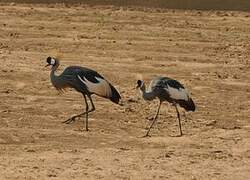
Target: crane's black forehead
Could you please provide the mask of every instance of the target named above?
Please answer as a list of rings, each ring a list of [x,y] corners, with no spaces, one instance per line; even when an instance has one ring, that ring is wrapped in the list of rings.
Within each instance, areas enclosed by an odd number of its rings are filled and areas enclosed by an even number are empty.
[[[50,63],[52,58],[49,56],[47,59],[47,63]]]
[[[140,81],[139,79],[137,82],[138,85],[141,85],[142,83],[141,79]]]

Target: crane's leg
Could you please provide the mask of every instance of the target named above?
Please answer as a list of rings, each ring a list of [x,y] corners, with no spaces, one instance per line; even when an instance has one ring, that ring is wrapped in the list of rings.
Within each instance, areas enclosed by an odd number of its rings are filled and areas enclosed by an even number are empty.
[[[64,123],[69,124],[75,122],[76,118],[84,116],[85,114],[91,112],[95,110],[95,107],[90,96],[88,96],[90,100],[92,107],[92,109],[87,112],[87,111],[82,113],[78,115],[76,115],[70,118],[65,121],[61,122]],[[86,95],[82,95],[84,96],[85,104],[86,102],[86,108],[88,105]]]
[[[181,125],[181,121],[179,112],[176,104],[174,104],[177,114],[179,126],[180,134],[181,137],[183,135]]]
[[[93,112],[95,109],[95,108],[94,104],[90,95],[88,97],[91,103],[92,108],[91,109],[89,112]]]
[[[85,123],[86,131],[88,131],[88,112],[89,108],[86,96],[84,94],[84,97],[86,105],[86,112],[85,110],[86,116],[86,122]]]
[[[95,108],[94,104],[90,95],[88,95],[88,97],[91,103],[92,109],[90,110],[88,110],[88,104],[86,99],[85,97],[86,107],[86,125],[85,123],[86,127],[86,131],[88,131],[88,113],[92,112],[96,109]]]
[[[157,119],[159,112],[162,102],[160,101],[157,111],[157,112],[153,120],[153,121],[150,126],[145,136],[144,137],[150,136],[149,135],[149,133],[150,131]]]

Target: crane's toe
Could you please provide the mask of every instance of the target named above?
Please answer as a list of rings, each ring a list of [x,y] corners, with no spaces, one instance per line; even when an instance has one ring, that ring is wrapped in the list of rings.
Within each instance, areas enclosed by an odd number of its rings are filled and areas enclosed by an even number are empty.
[[[182,137],[183,135],[184,134],[180,134],[176,135],[170,135],[170,137]]]
[[[142,137],[142,138],[151,137],[151,135],[149,135],[148,133],[143,136]]]
[[[74,123],[75,122],[75,118],[77,117],[73,116],[75,117],[72,117],[68,119],[67,120],[62,122],[62,123],[69,124]]]

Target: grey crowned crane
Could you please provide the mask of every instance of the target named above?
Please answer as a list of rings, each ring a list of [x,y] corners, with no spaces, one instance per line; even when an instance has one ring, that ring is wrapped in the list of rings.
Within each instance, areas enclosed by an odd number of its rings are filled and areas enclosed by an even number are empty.
[[[59,60],[55,58],[47,57],[47,66],[52,66],[50,75],[51,81],[53,85],[57,90],[61,91],[66,88],[72,88],[79,92],[83,95],[85,101],[86,107],[86,111],[78,115],[72,117],[63,122],[67,124],[74,122],[77,117],[81,117],[85,115],[86,119],[85,126],[86,124],[86,131],[88,131],[88,114],[94,111],[95,107],[91,97],[92,93],[93,94],[109,99],[114,103],[118,104],[120,99],[121,99],[120,95],[116,89],[106,80],[98,73],[95,71],[85,67],[75,66],[71,66],[66,68],[60,75],[56,75],[55,72],[59,66]],[[87,99],[88,98],[91,104],[92,108],[90,110]]]
[[[182,132],[180,115],[178,110],[177,105],[178,104],[187,111],[195,111],[195,105],[188,92],[183,86],[182,84],[175,80],[167,77],[158,77],[154,79],[153,79],[150,84],[147,90],[146,89],[145,84],[142,80],[138,80],[137,83],[137,88],[139,88],[142,94],[143,99],[150,101],[156,98],[160,99],[159,100],[159,104],[156,115],[155,116],[145,136],[149,136],[150,131],[157,119],[161,105],[163,101],[167,101],[172,104],[175,108],[177,113],[178,120],[180,133],[180,136],[182,136]]]

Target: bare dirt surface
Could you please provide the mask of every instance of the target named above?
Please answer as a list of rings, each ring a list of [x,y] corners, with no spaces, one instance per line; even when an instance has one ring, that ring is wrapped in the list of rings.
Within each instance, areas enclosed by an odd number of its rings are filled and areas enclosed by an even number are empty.
[[[250,178],[250,44],[250,13],[241,12],[168,10],[123,8],[99,6],[90,7],[86,6],[40,5],[21,5],[13,4],[0,6],[0,121],[0,179],[153,179],[227,179],[231,180],[240,179],[244,180]],[[82,131],[83,121],[79,120],[73,124],[68,125],[60,123],[71,116],[84,111],[84,102],[82,96],[74,91],[70,90],[60,95],[51,85],[49,77],[50,70],[44,67],[47,56],[59,55],[61,62],[60,72],[68,65],[78,65],[90,67],[102,74],[120,91],[122,98],[122,107],[105,99],[94,96],[96,111],[90,115],[90,132]],[[179,132],[174,108],[167,104],[161,109],[159,120],[152,132],[150,138],[142,138],[155,113],[158,101],[148,102],[143,101],[135,90],[137,74],[141,75],[148,84],[150,79],[158,75],[168,76],[177,79],[189,89],[197,106],[197,111],[193,113],[181,113],[184,137],[176,137]]]

